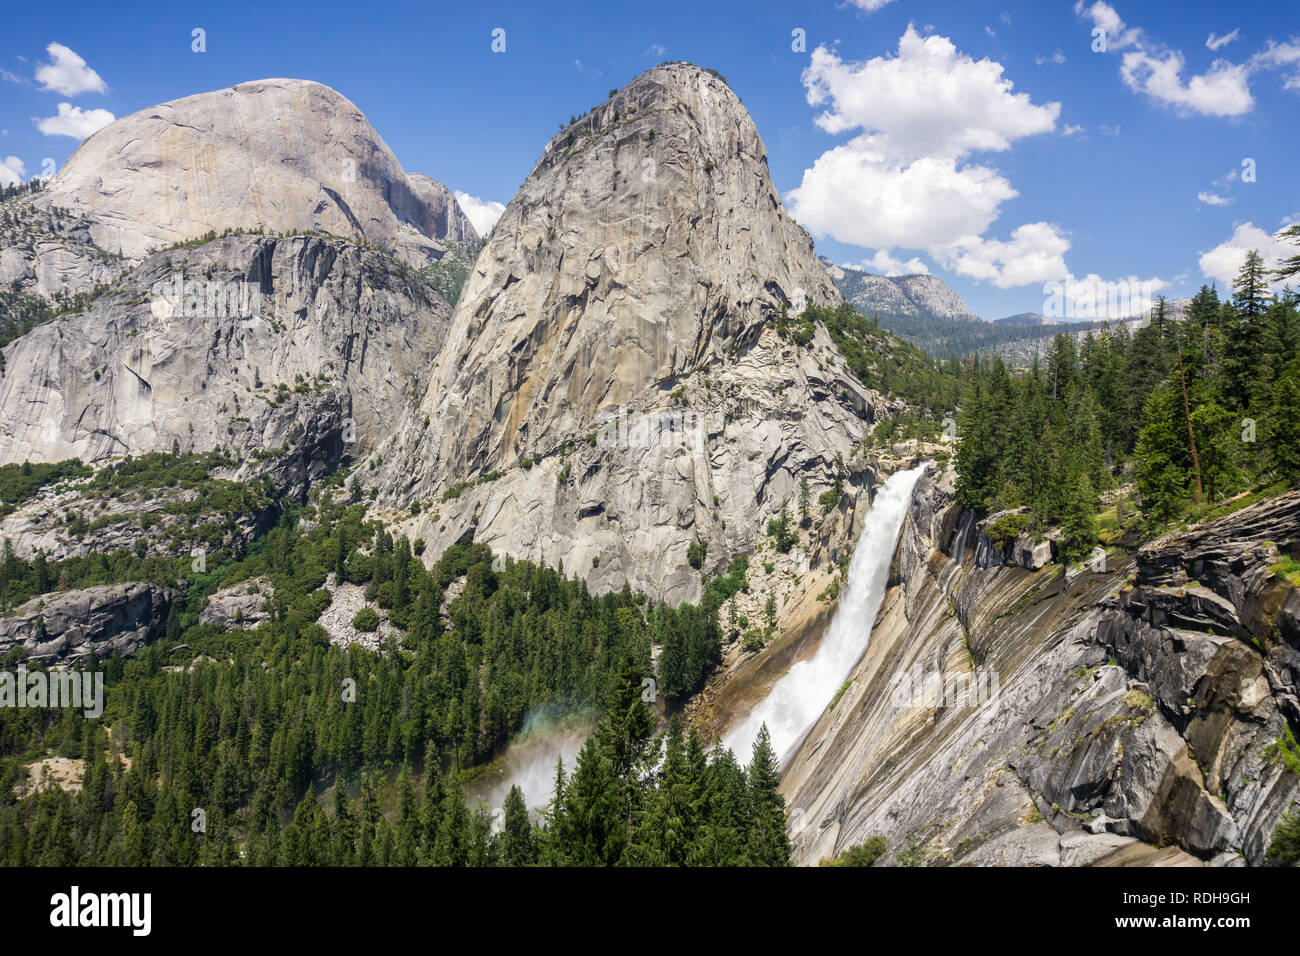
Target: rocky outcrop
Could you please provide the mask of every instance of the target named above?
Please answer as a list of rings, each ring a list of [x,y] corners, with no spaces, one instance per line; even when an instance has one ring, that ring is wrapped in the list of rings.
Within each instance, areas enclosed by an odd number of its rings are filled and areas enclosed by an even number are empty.
[[[921,480],[898,547],[889,591],[849,688],[835,708],[822,716],[784,770],[797,859],[810,864],[880,833],[889,842],[891,862],[1070,865],[1153,861],[1156,846],[1176,847],[1178,860],[1225,865],[1261,862],[1280,815],[1300,797],[1300,781],[1270,755],[1287,724],[1299,725],[1287,607],[1295,591],[1268,571],[1280,552],[1295,553],[1300,535],[1300,492],[1148,545],[1126,559],[1109,556],[1105,572],[1088,567],[1065,578],[1057,566],[1035,571],[1004,564],[979,565],[969,526],[943,481]]]
[[[168,485],[165,480],[133,488],[100,487],[90,478],[70,478],[45,487],[0,519],[0,535],[9,542],[16,556],[31,561],[39,551],[50,562],[122,551],[193,557],[193,548],[228,548],[240,553],[274,525],[283,510],[277,496],[301,486],[301,479],[287,474],[288,486],[277,486],[270,476],[283,472],[283,463],[271,459],[261,462],[228,462],[208,468],[203,481]],[[117,467],[121,461],[107,461],[100,470]],[[236,488],[233,483],[234,476],[241,476]]]
[[[71,296],[115,281],[130,265],[129,261],[93,244],[90,219],[62,209],[53,210],[36,208],[26,196],[11,198],[0,205],[0,289],[25,293],[60,305]]]
[[[172,588],[146,583],[131,583],[96,586],[80,590],[50,593],[28,601],[8,617],[0,618],[0,656],[20,646],[29,660],[62,661],[84,658],[94,654],[101,659],[116,653],[125,656],[161,636],[175,593]]]
[[[785,343],[770,328],[779,310],[840,301],[807,236],[787,215],[766,168],[766,150],[744,108],[722,79],[687,63],[654,67],[555,137],[493,230],[471,273],[419,408],[376,455],[378,501],[386,517],[421,500],[422,515],[402,526],[436,554],[469,530],[498,551],[579,571],[600,591],[629,583],[673,602],[699,594],[699,573],[687,565],[687,549],[696,539],[707,543],[709,567],[752,548],[764,523],[797,495],[799,478],[808,477],[814,498],[843,476],[847,493],[860,493],[867,475],[856,449],[872,422],[889,412],[881,398],[856,382],[823,329],[806,349]]]
[[[199,615],[199,623],[211,626],[221,630],[236,629],[251,630],[270,617],[266,605],[272,589],[266,578],[257,578],[222,589],[209,596]]]
[[[449,192],[424,176],[413,181],[357,107],[328,86],[297,79],[265,79],[160,104],[119,119],[88,137],[32,203],[39,209],[63,208],[87,218],[95,246],[135,260],[155,249],[227,229],[324,232],[366,241],[397,252],[416,267],[442,258],[448,241],[477,241],[477,235]]]
[[[100,458],[151,451],[226,449],[248,464],[247,474],[268,472],[278,488],[300,492],[305,483],[343,458],[373,446],[409,408],[428,361],[445,339],[450,308],[425,280],[389,257],[344,240],[313,237],[276,238],[243,235],[152,255],[85,312],[47,322],[5,347],[0,392],[0,463]]]

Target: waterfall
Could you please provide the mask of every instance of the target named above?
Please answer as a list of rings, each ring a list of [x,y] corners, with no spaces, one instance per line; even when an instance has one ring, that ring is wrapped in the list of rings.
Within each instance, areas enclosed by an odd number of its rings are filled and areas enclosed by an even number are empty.
[[[834,617],[814,655],[793,665],[773,686],[767,697],[725,735],[724,742],[742,764],[748,762],[761,725],[766,722],[777,758],[784,762],[848,677],[868,645],[874,621],[882,601],[898,536],[917,481],[929,463],[891,475],[879,490],[869,510],[850,565],[847,582]]]

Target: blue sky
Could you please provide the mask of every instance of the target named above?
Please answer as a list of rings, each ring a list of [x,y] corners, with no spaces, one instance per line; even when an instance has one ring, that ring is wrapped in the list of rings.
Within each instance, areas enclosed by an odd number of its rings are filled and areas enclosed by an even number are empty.
[[[977,314],[993,317],[1044,308],[1046,282],[1140,280],[1169,295],[1188,295],[1203,282],[1230,276],[1248,246],[1281,252],[1271,234],[1300,216],[1300,4],[1278,2],[1236,6],[1221,3],[931,2],[912,0],[788,3],[662,2],[654,5],[505,3],[224,3],[168,3],[24,5],[7,12],[0,58],[0,177],[27,179],[67,160],[87,128],[167,100],[267,76],[301,77],[327,83],[359,105],[405,166],[484,201],[508,202],[563,119],[581,112],[662,59],[686,59],[722,72],[745,103],[767,145],[773,178],[793,213],[831,259],[880,272],[929,270],[954,286]],[[192,29],[205,30],[206,52],[192,52]],[[505,29],[505,53],[491,50],[495,28]]]

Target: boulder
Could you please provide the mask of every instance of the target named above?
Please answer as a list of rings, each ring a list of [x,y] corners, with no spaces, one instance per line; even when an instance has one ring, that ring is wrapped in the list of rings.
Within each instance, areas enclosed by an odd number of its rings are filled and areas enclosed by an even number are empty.
[[[0,656],[15,647],[22,647],[29,659],[60,661],[84,658],[93,653],[102,659],[115,653],[126,656],[162,634],[175,593],[173,589],[149,583],[130,583],[95,586],[79,590],[49,593],[26,602],[11,615],[0,620]]]

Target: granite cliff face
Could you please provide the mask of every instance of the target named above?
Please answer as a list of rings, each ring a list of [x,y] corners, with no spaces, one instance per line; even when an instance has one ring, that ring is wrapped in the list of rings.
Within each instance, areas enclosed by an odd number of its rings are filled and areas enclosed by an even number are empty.
[[[1274,754],[1274,745],[1300,716],[1297,700],[1298,591],[1269,571],[1272,562],[1300,547],[1300,491],[1250,507],[1218,521],[1148,544],[1134,554],[1111,553],[1106,571],[1083,570],[1063,577],[1059,565],[1035,571],[1005,563],[953,502],[945,479],[920,482],[897,549],[890,590],[875,623],[870,644],[840,702],[822,715],[786,767],[784,782],[797,861],[811,864],[879,833],[891,846],[888,862],[1062,865],[1140,863],[1259,864],[1280,816],[1300,795],[1300,781]]]
[[[859,489],[866,477],[854,447],[887,405],[855,381],[823,331],[809,349],[795,350],[771,329],[779,310],[840,301],[805,232],[788,217],[767,172],[765,148],[743,106],[721,79],[687,63],[653,68],[555,137],[495,227],[461,295],[449,334],[417,411],[376,455],[380,506],[395,510],[420,500],[429,508],[408,526],[435,553],[473,527],[478,539],[507,554],[555,563],[586,575],[599,590],[628,582],[674,601],[696,597],[700,575],[686,565],[687,549],[695,539],[708,543],[709,564],[751,549],[761,525],[798,491],[795,475],[809,475],[814,495],[832,485],[837,470]]]
[[[410,405],[426,363],[445,338],[450,309],[425,280],[384,255],[337,238],[236,236],[189,248],[152,254],[84,312],[45,323],[6,347],[0,389],[0,463],[98,458],[151,451],[226,449],[245,461],[276,451],[284,485],[299,488],[346,454],[359,454],[390,428]]]
[[[22,647],[28,660],[59,662],[88,657],[93,653],[102,659],[118,654],[127,656],[162,634],[168,612],[175,597],[173,589],[145,583],[96,586],[80,590],[54,593],[35,598],[15,610],[11,616],[0,619],[0,656],[17,646]]]
[[[231,228],[262,229],[273,232],[318,231],[359,239],[396,251],[415,266],[440,259],[448,241],[477,243],[477,235],[446,188],[425,177],[408,177],[385,143],[353,103],[323,84],[293,79],[266,79],[164,103],[124,117],[90,136],[33,202],[39,209],[64,208],[87,218],[95,246],[135,260],[154,249]]]

